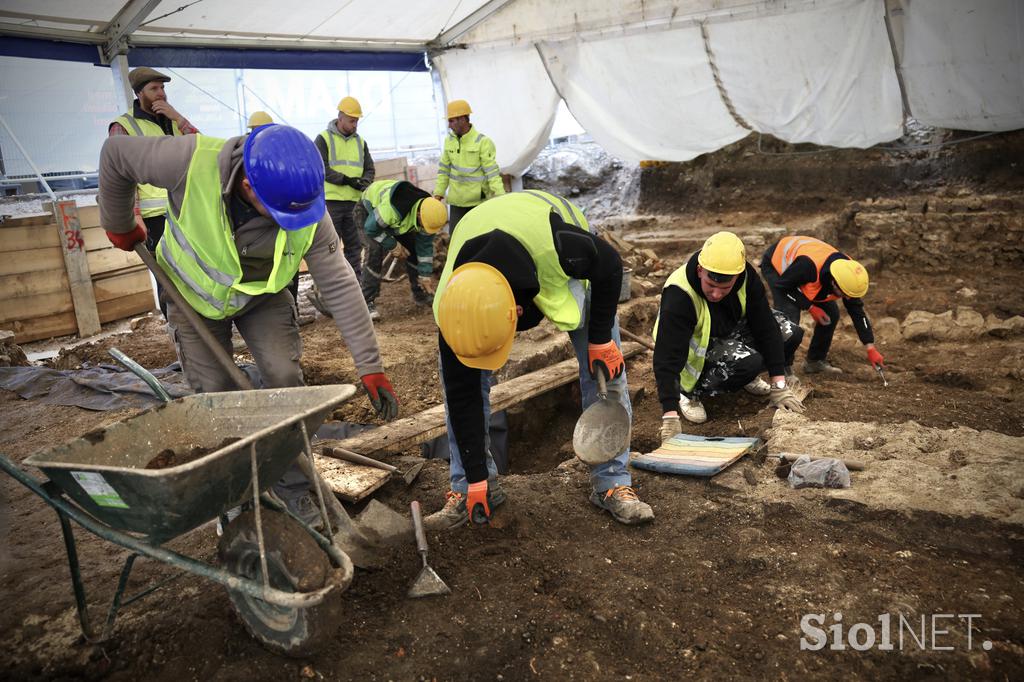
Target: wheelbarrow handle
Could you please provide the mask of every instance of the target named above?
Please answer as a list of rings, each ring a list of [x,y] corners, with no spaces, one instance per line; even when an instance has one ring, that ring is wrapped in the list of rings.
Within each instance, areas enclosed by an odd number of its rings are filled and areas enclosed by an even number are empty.
[[[163,290],[174,304],[182,313],[209,350],[240,389],[245,390],[250,390],[254,387],[248,378],[214,337],[195,311],[184,299],[173,282],[158,264],[152,255],[141,241],[134,246],[134,250],[150,270]]]

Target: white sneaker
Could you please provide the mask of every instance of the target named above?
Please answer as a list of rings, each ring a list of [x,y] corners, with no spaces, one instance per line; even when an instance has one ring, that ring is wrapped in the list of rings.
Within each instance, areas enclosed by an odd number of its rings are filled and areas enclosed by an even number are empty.
[[[695,398],[691,399],[684,395],[680,395],[680,409],[682,416],[690,422],[699,424],[707,421],[707,414],[705,409],[699,399]]]
[[[759,396],[766,396],[770,394],[771,388],[769,384],[761,377],[758,377],[744,386],[745,390],[752,395]]]

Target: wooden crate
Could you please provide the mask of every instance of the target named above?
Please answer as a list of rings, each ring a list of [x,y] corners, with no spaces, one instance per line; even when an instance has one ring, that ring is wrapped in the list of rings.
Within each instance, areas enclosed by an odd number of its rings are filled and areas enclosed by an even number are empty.
[[[75,333],[89,335],[99,330],[99,324],[146,312],[154,308],[150,274],[136,254],[113,248],[100,225],[98,206],[70,209],[68,223],[59,230],[54,213],[35,215],[9,220],[0,226],[0,329],[15,331],[17,343]]]

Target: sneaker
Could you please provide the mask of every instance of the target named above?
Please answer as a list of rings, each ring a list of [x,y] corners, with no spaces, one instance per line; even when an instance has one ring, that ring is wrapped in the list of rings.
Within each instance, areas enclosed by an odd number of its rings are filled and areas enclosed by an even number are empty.
[[[446,502],[442,509],[424,518],[424,527],[429,530],[450,530],[462,526],[468,522],[468,514],[466,508],[466,495],[453,491],[448,491]],[[500,484],[496,481],[489,481],[488,490],[488,503],[492,512],[506,500],[506,496]]]
[[[761,377],[758,377],[744,386],[745,390],[752,395],[759,396],[766,396],[770,394],[771,388],[769,384]]]
[[[323,520],[321,514],[319,505],[313,493],[310,491],[298,497],[285,500],[285,504],[289,512],[299,518],[302,522],[318,531],[323,529]]]
[[[628,486],[618,486],[606,491],[593,491],[590,496],[591,503],[600,508],[609,512],[615,520],[626,525],[637,525],[649,522],[654,519],[653,509],[648,504],[641,502],[633,489]]]
[[[375,321],[380,319],[381,315],[375,306],[374,302],[368,302],[367,307],[371,321]]]
[[[840,368],[836,367],[829,363],[827,359],[812,361],[807,360],[803,366],[803,370],[805,374],[827,373],[830,374],[839,374],[844,371]]]
[[[684,395],[680,396],[680,409],[681,413],[689,422],[699,424],[707,421],[707,414],[704,407],[698,398],[688,398]]]

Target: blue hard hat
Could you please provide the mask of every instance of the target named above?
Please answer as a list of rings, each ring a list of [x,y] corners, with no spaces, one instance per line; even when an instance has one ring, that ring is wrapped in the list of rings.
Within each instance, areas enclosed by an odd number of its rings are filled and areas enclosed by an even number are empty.
[[[273,219],[285,230],[297,230],[318,222],[323,218],[326,210],[324,191],[325,170],[323,160],[312,141],[296,128],[278,124],[268,124],[255,128],[247,137],[244,148],[244,169],[255,194]]]

